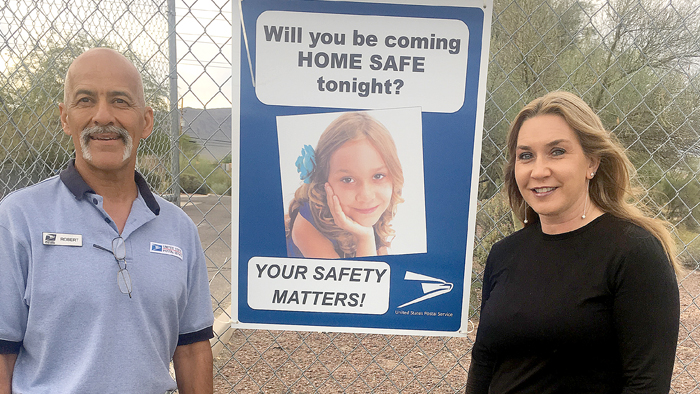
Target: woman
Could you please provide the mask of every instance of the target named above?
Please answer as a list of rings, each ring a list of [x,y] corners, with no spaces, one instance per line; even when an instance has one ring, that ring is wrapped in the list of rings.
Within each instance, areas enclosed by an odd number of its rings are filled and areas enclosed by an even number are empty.
[[[675,274],[674,244],[664,222],[644,216],[640,210],[629,202],[632,165],[614,136],[605,130],[598,116],[577,96],[564,92],[552,92],[529,103],[518,115],[512,125],[507,139],[508,161],[505,170],[505,183],[512,209],[524,228],[495,244],[490,252],[485,268],[480,322],[474,347],[466,390],[467,394],[488,393],[668,393],[674,363],[679,321],[679,297]]]

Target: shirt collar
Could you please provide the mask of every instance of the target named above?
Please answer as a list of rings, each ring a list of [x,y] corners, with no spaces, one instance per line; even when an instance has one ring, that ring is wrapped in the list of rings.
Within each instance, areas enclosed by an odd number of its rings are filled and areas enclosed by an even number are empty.
[[[67,168],[60,173],[60,178],[63,183],[78,200],[82,199],[85,193],[91,193],[96,194],[94,190],[86,183],[75,167],[75,158],[69,162],[69,163]],[[136,171],[134,178],[140,193],[149,209],[156,215],[159,215],[160,208],[158,203],[141,174]]]

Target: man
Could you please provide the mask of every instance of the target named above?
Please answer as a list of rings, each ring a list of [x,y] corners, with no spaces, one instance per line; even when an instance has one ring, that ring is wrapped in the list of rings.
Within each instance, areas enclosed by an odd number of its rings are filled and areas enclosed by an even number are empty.
[[[65,82],[64,103],[59,105],[63,131],[72,137],[77,157],[60,175],[8,195],[0,204],[0,386],[0,393],[161,393],[177,388],[169,373],[169,362],[173,360],[178,390],[181,394],[213,392],[211,350],[208,339],[213,338],[213,318],[205,261],[195,226],[180,209],[151,193],[141,175],[135,172],[136,152],[139,141],[151,133],[154,121],[153,110],[145,105],[142,80],[134,65],[118,52],[104,48],[94,48],[80,55],[70,66]]]

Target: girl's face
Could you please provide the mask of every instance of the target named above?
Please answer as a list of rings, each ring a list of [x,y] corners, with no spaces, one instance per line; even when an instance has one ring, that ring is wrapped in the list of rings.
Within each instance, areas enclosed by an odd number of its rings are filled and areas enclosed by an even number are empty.
[[[588,182],[591,173],[597,171],[598,161],[589,159],[585,154],[575,132],[560,115],[540,115],[523,122],[518,135],[515,166],[515,177],[520,193],[544,223],[559,223],[572,220],[582,215],[588,192]]]
[[[382,157],[375,147],[364,137],[346,142],[332,154],[329,163],[329,174],[328,181],[333,190],[334,194],[338,196],[343,212],[359,224],[366,227],[371,227],[376,223],[389,206],[393,191],[393,184],[386,165]]]

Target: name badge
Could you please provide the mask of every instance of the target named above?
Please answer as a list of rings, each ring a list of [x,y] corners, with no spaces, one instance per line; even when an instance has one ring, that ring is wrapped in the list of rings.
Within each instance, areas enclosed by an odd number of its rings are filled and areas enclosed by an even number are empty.
[[[82,247],[82,235],[78,234],[47,233],[42,233],[42,242],[44,245],[59,246],[71,246]]]

